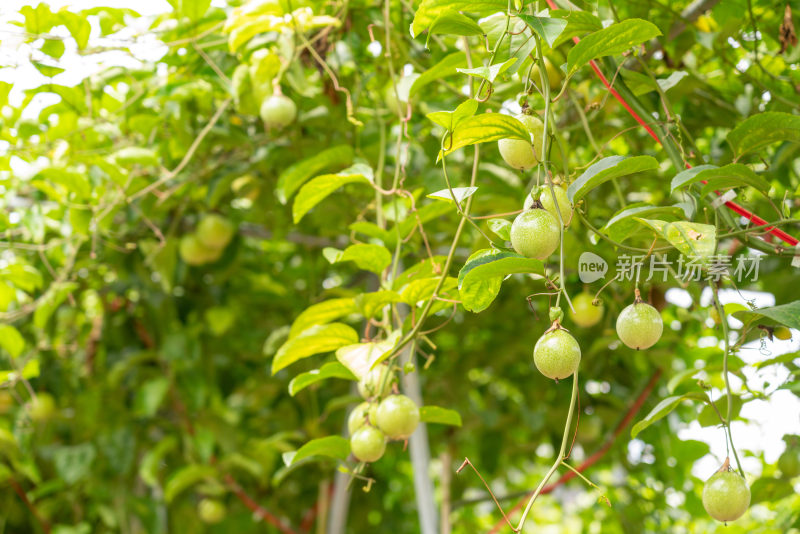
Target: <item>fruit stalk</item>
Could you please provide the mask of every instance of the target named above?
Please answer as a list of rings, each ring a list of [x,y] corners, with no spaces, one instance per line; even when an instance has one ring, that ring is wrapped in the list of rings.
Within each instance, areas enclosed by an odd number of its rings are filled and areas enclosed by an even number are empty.
[[[536,499],[551,477],[561,464],[564,459],[569,438],[578,394],[578,371],[576,370],[573,376],[573,383],[570,403],[559,453],[555,461],[532,495],[528,502],[515,532],[520,532],[525,523],[527,517]]]

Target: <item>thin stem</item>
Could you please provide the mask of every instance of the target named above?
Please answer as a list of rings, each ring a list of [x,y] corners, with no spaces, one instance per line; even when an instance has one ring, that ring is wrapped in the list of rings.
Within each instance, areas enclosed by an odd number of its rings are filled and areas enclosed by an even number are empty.
[[[578,371],[576,370],[573,377],[573,381],[571,398],[561,445],[557,458],[539,485],[530,498],[521,518],[516,530],[518,533],[522,529],[534,502],[553,474],[562,462],[566,452],[567,444],[569,440],[570,430],[575,409],[578,392]]]

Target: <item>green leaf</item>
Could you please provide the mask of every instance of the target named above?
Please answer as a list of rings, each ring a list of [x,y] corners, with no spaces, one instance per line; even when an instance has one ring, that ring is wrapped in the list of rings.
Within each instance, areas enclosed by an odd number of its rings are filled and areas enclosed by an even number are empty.
[[[697,182],[706,181],[710,183],[702,189],[706,192],[740,186],[750,186],[764,193],[769,191],[770,185],[765,179],[759,176],[748,167],[742,164],[733,163],[720,167],[709,165],[702,165],[682,171],[674,177],[671,183],[672,192],[678,189]]]
[[[171,475],[165,485],[164,494],[164,498],[167,503],[171,503],[183,491],[196,484],[207,479],[213,479],[217,477],[217,470],[212,466],[196,464],[192,464],[183,467]]]
[[[706,427],[717,426],[721,424],[720,419],[713,407],[709,404],[706,404],[697,416],[697,420],[701,427]],[[733,398],[731,416],[732,420],[738,417],[742,406],[743,402],[740,396],[734,394]],[[715,403],[717,409],[725,418],[727,413],[727,394],[718,399]]]
[[[149,486],[154,487],[159,486],[159,481],[158,474],[164,458],[168,454],[178,446],[177,437],[169,435],[157,443],[154,447],[145,454],[142,459],[139,466],[139,477]]]
[[[54,312],[66,299],[68,295],[78,288],[78,284],[74,282],[62,282],[51,285],[41,299],[34,313],[33,319],[33,323],[36,328],[43,329]]]
[[[368,184],[372,182],[373,178],[372,170],[365,164],[358,163],[336,174],[329,174],[316,177],[301,187],[294,202],[292,210],[293,214],[293,221],[296,225],[307,212],[339,188],[350,183],[361,183]]]
[[[170,382],[168,378],[162,376],[151,379],[140,386],[136,391],[133,404],[133,412],[137,417],[149,418],[155,415],[165,398],[170,386]]]
[[[676,396],[668,397],[660,401],[651,411],[647,416],[635,424],[631,430],[631,439],[635,438],[642,431],[651,425],[664,417],[673,411],[682,401],[687,400],[688,396],[682,395],[680,396]]]
[[[520,13],[517,16],[528,24],[529,27],[553,49],[555,42],[567,26],[567,21],[563,19],[559,18],[538,17]]]
[[[10,355],[11,359],[15,359],[21,355],[25,347],[25,340],[17,329],[11,325],[7,324],[0,324],[0,346]]]
[[[498,294],[501,283],[507,275],[517,273],[528,273],[543,274],[543,263],[539,260],[528,258],[515,253],[490,249],[484,249],[473,254],[467,261],[460,271],[458,278],[458,286],[462,302],[465,309],[477,313],[487,308]]]
[[[461,204],[466,199],[474,194],[478,189],[478,187],[458,187],[450,189],[445,189],[426,195],[429,198],[437,200],[442,200],[447,202],[454,203],[454,198],[456,203]]]
[[[751,311],[738,311],[733,313],[734,317],[747,324],[767,318],[773,321],[794,329],[800,329],[800,299],[786,304],[759,309]]]
[[[489,49],[497,51],[492,62],[497,63],[502,63],[510,59],[514,59],[507,71],[507,75],[517,73],[525,60],[529,58],[535,49],[535,40],[529,27],[522,19],[514,17],[509,21],[504,14],[505,8],[489,16],[480,20],[479,24],[486,35],[487,44]]]
[[[348,370],[345,366],[338,362],[328,362],[318,369],[303,373],[297,376],[290,381],[288,389],[291,396],[295,396],[300,391],[318,382],[331,378],[339,378],[349,380],[357,380],[354,374]]]
[[[714,254],[716,242],[716,226],[682,221],[670,222],[638,218],[635,219],[656,231],[662,237],[668,241],[682,254],[686,256],[693,256],[699,258],[707,258]]]
[[[568,186],[567,191],[568,198],[573,205],[589,192],[603,183],[615,178],[635,173],[658,168],[658,163],[656,159],[650,156],[609,156],[598,161],[583,172],[580,177]]]
[[[275,193],[278,199],[282,204],[286,204],[289,198],[309,179],[323,171],[330,170],[352,164],[354,156],[353,148],[348,145],[338,145],[322,151],[310,157],[293,164],[281,173],[275,188]]]
[[[389,355],[396,345],[400,337],[400,330],[392,332],[387,339],[379,342],[355,343],[339,348],[336,352],[336,358],[360,380],[366,373],[380,363]]]
[[[800,142],[800,116],[782,112],[764,112],[750,117],[739,124],[727,135],[727,140],[733,150],[736,159],[749,152],[763,148],[779,141]]]
[[[567,22],[567,26],[558,37],[551,47],[556,48],[565,42],[577,36],[581,37],[588,33],[602,29],[602,23],[598,17],[587,11],[573,10],[554,10],[550,12],[550,17],[562,18]]]
[[[420,421],[428,423],[441,424],[462,427],[462,420],[460,415],[457,411],[436,406],[430,405],[420,407]]]
[[[490,83],[493,83],[498,75],[502,74],[516,62],[516,58],[511,58],[501,63],[497,63],[489,66],[482,66],[474,68],[461,68],[457,69],[458,72],[486,80]]]
[[[503,0],[423,0],[416,12],[411,25],[411,33],[412,37],[416,37],[426,30],[443,11],[450,11],[474,13],[478,15],[487,15],[498,12],[504,12],[507,8],[507,1]]]
[[[379,274],[391,264],[392,258],[391,254],[388,249],[380,245],[360,243],[348,246],[343,252],[329,246],[323,250],[323,253],[330,263],[337,263],[347,261],[352,261],[361,269],[370,271]]]
[[[114,161],[119,165],[127,166],[135,164],[145,166],[158,166],[159,162],[158,156],[154,150],[135,146],[121,148],[112,154]]]
[[[306,458],[316,456],[320,456],[334,458],[345,461],[350,453],[350,448],[349,441],[343,437],[339,436],[330,436],[312,440],[305,444],[295,452],[288,452],[283,455],[284,464],[288,467]]]
[[[415,280],[406,285],[401,294],[403,301],[412,306],[417,306],[431,298],[435,289],[439,282],[440,276]],[[443,295],[451,291],[457,287],[457,280],[452,277],[447,277],[438,294]]]
[[[374,318],[388,305],[392,303],[403,302],[402,297],[394,291],[390,290],[379,290],[379,291],[360,294],[355,299],[356,304],[364,317],[367,319]]]
[[[620,54],[639,44],[661,35],[659,30],[653,23],[640,19],[627,19],[596,31],[584,37],[569,51],[567,61],[567,70],[569,77],[580,68],[592,60],[600,57]]]
[[[439,34],[464,36],[483,35],[483,31],[479,25],[472,19],[461,13],[447,8],[436,16],[428,31],[428,41],[431,35]],[[426,48],[428,43],[426,41]]]
[[[791,495],[795,494],[794,488],[792,484],[789,480],[762,476],[753,483],[751,488],[751,504],[763,503],[775,503],[780,500]]]
[[[467,118],[461,121],[455,129],[449,143],[445,140],[446,151],[440,152],[439,157],[445,156],[464,146],[495,141],[502,139],[519,139],[531,142],[531,135],[520,121],[510,116],[496,113],[486,113]]]
[[[446,56],[440,61],[420,75],[413,83],[409,91],[411,98],[427,85],[432,82],[436,81],[457,73],[457,68],[468,66],[465,52],[456,52]]]
[[[289,334],[289,338],[294,337],[310,327],[316,325],[325,324],[340,318],[358,312],[353,298],[339,298],[325,301],[312,305],[302,312],[293,322]]]
[[[316,354],[334,351],[341,347],[358,342],[358,333],[347,325],[340,323],[329,324],[312,326],[296,336],[286,341],[278,350],[272,362],[272,374],[274,374],[299,360]]]
[[[79,445],[58,447],[53,452],[53,461],[57,474],[68,485],[74,484],[89,475],[92,464],[96,456],[96,451],[94,446],[90,443],[84,443]]]
[[[684,213],[680,207],[674,206],[632,205],[617,212],[606,224],[601,230],[614,240],[619,242],[623,241],[632,235],[637,230],[641,228],[640,223],[634,218],[639,217],[651,217],[655,215],[668,216],[678,219],[682,218]]]
[[[449,131],[453,131],[465,119],[474,115],[478,107],[478,102],[474,99],[468,99],[460,104],[454,111],[445,111],[433,112],[426,115],[428,119],[441,126]]]
[[[487,223],[491,231],[503,240],[508,241],[510,240],[510,234],[512,222],[505,219],[498,218],[488,219]]]

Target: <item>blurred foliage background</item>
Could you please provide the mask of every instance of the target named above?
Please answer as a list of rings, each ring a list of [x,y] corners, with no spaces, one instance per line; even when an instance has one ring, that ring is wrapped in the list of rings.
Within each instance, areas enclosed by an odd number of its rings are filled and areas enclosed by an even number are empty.
[[[425,197],[446,187],[437,157],[445,131],[425,114],[454,109],[467,98],[468,77],[454,69],[486,63],[492,55],[482,35],[408,34],[419,3],[407,1],[260,0],[248,3],[172,0],[161,15],[139,15],[136,5],[57,9],[44,2],[5,12],[0,100],[0,533],[420,532],[413,476],[432,479],[440,533],[508,530],[481,482],[471,470],[454,472],[469,457],[508,510],[539,483],[559,445],[569,398],[569,379],[554,385],[532,366],[531,347],[549,325],[547,296],[540,277],[516,274],[505,281],[496,300],[480,315],[438,300],[426,329],[446,324],[416,345],[423,403],[457,411],[463,425],[428,425],[429,471],[415,474],[408,452],[396,443],[353,484],[335,484],[337,467],[356,463],[319,456],[287,466],[283,456],[313,439],[342,434],[347,413],[358,400],[352,380],[328,379],[289,395],[290,380],[336,359],[330,351],[305,358],[273,375],[270,366],[294,319],[311,304],[375,292],[387,281],[349,261],[331,262],[326,249],[370,242],[397,256],[400,276],[434,256],[441,267],[461,217],[452,204]],[[716,401],[721,395],[722,327],[711,311],[708,282],[643,282],[642,293],[661,310],[666,330],[656,347],[638,353],[617,343],[614,318],[633,298],[633,283],[616,281],[603,292],[604,318],[590,329],[564,322],[582,345],[580,420],[571,454],[576,465],[600,451],[585,473],[601,490],[573,479],[537,501],[525,532],[710,532],[717,527],[700,504],[702,485],[724,459],[725,437],[708,405],[686,400],[631,441],[629,424],[640,420],[665,397],[707,390]],[[609,79],[626,84],[691,165],[730,163],[734,157],[725,135],[746,118],[764,112],[799,113],[800,49],[790,35],[799,17],[785,2],[762,0],[696,1],[560,2],[568,30],[542,52],[555,67],[565,65],[573,41],[615,20],[643,19],[657,26],[663,36],[599,64]],[[593,189],[564,237],[567,293],[583,291],[577,271],[579,253],[590,249],[613,265],[623,250],[592,232],[632,202],[667,207],[663,218],[718,225],[717,236],[743,229],[745,220],[718,217],[698,185],[671,193],[670,180],[681,170],[612,97],[587,66],[577,71],[553,109],[558,129],[552,165],[571,182],[599,156],[653,155],[659,167]],[[731,319],[740,352],[731,358],[740,453],[754,495],[751,510],[724,532],[800,532],[800,451],[790,435],[800,424],[797,339],[780,341]],[[787,125],[787,137],[739,159],[769,184],[765,195],[752,187],[736,187],[740,204],[798,236],[800,177],[800,127]],[[753,297],[763,306],[795,301],[800,283],[790,249],[754,233],[721,238],[718,249],[734,256],[763,253],[758,281],[721,285],[726,311]],[[536,177],[507,168],[493,142],[481,146],[472,214],[480,216],[518,211]],[[518,54],[518,64],[498,77],[481,111],[517,112],[521,98],[541,114],[542,96],[522,95],[535,41],[524,31],[499,51],[495,64]],[[350,183],[299,218],[292,205],[301,183],[355,164],[366,166],[374,184],[389,190],[394,175],[408,194],[386,197],[364,183]],[[189,262],[187,239],[209,213],[223,216],[236,229],[229,243],[206,258]],[[506,22],[505,2],[476,5],[458,4],[494,45]],[[295,102],[298,118],[284,129],[264,127],[258,107],[277,91]],[[448,274],[455,276],[470,254],[489,245],[484,235],[467,225]],[[474,150],[469,146],[446,157],[453,187],[469,184]],[[642,226],[625,237],[628,246],[650,248],[654,233]],[[792,423],[764,430],[766,415],[783,409]],[[357,313],[339,319],[363,335],[365,319]],[[531,15],[547,8],[544,2],[523,2],[514,9]],[[444,295],[458,301],[454,283]],[[485,218],[475,223],[490,234]]]

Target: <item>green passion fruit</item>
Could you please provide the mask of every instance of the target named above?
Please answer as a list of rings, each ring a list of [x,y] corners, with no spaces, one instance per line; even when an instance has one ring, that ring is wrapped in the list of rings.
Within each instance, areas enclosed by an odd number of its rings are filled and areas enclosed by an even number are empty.
[[[279,129],[284,128],[295,121],[297,113],[297,108],[294,102],[289,98],[284,95],[276,93],[266,98],[262,103],[260,107],[260,115],[266,127],[270,129],[274,128]]]
[[[535,208],[521,212],[513,222],[510,232],[510,236],[513,248],[518,253],[527,257],[543,260],[549,257],[558,247],[560,239],[560,230],[558,221],[547,210]]]
[[[206,524],[215,524],[220,522],[226,517],[226,508],[223,503],[216,499],[204,498],[199,502],[197,510],[199,518]]]
[[[703,506],[710,516],[721,522],[734,521],[743,515],[749,506],[751,498],[751,492],[744,478],[734,471],[724,470],[716,473],[705,483],[702,496]]]
[[[619,338],[627,346],[638,350],[652,347],[660,338],[663,331],[663,322],[660,314],[656,308],[644,302],[635,302],[622,310],[617,319],[616,330]]]
[[[221,249],[227,246],[234,234],[235,228],[233,224],[225,218],[216,214],[208,214],[198,224],[196,231],[197,238],[201,244],[208,248],[215,249]]]
[[[181,257],[185,263],[195,266],[213,262],[220,258],[222,249],[214,249],[206,247],[200,240],[196,234],[187,234],[182,237],[179,244],[179,252]]]
[[[581,359],[581,352],[579,344],[572,335],[562,328],[557,329],[547,332],[536,342],[533,353],[534,362],[538,370],[547,377],[556,380],[569,377],[577,370]]]
[[[593,306],[594,297],[589,293],[583,292],[572,298],[572,303],[574,308],[574,312],[570,308],[569,313],[572,321],[579,326],[588,328],[595,325],[602,319],[604,312],[602,303],[598,306]]]
[[[369,425],[365,425],[352,435],[350,442],[352,454],[360,461],[365,462],[373,462],[379,460],[384,454],[386,447],[386,442],[385,435],[380,430]]]
[[[348,418],[348,426],[349,434],[352,435],[361,428],[368,422],[374,426],[375,424],[375,412],[377,408],[376,404],[367,402],[363,402],[353,409]]]
[[[544,127],[542,121],[535,117],[525,114],[521,114],[514,117],[523,124],[532,137],[530,141],[518,139],[502,139],[498,141],[498,146],[501,156],[508,165],[514,168],[522,170],[526,170],[531,168],[538,164],[540,160],[538,154],[541,150]]]
[[[382,431],[391,439],[403,440],[408,439],[417,427],[420,420],[420,413],[416,404],[408,397],[404,395],[391,395],[382,401],[378,407],[375,418],[378,427]]]
[[[358,383],[358,390],[363,399],[371,399],[377,397],[383,397],[389,393],[394,382],[395,378],[388,365],[382,364],[367,373]]]
[[[552,193],[549,187],[544,187],[540,194],[538,199],[542,205],[544,209],[550,213],[557,221],[559,218],[559,211],[565,228],[570,225],[573,215],[573,207],[568,198],[567,193],[565,188],[561,186],[554,186]],[[556,203],[553,202],[553,192],[555,193],[556,200],[558,207],[558,211],[556,208]]]

